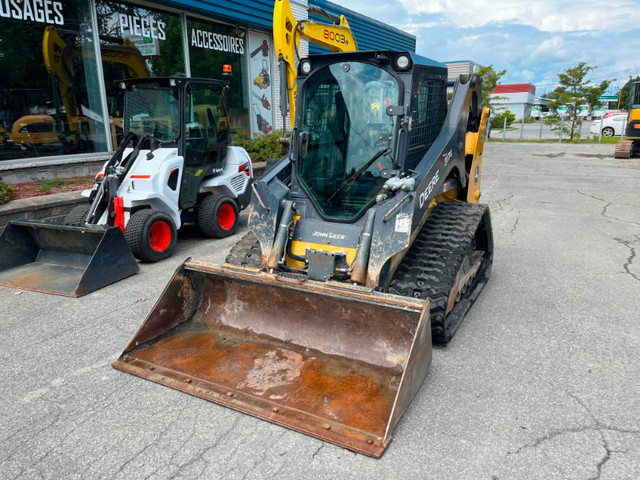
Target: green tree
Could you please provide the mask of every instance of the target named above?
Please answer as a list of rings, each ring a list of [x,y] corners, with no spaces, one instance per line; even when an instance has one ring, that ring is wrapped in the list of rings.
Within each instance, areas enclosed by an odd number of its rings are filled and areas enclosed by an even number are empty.
[[[505,117],[507,126],[509,126],[514,122],[516,117],[515,114],[508,109],[501,111],[495,115],[492,115],[490,120],[492,128],[502,129],[504,126]]]
[[[621,89],[620,106],[621,109],[629,109],[629,98],[630,88],[633,83],[640,81],[640,75],[633,78],[630,75],[629,79]]]
[[[586,78],[591,71],[595,70],[598,66],[590,66],[585,62],[580,62],[575,66],[568,69],[561,73],[557,74],[559,79],[559,86],[552,92],[556,99],[548,103],[549,107],[554,109],[567,104],[570,108],[566,123],[567,132],[572,142],[576,133],[576,129],[581,123],[577,115],[578,107],[582,104],[596,105],[598,102],[598,97],[604,93],[611,83],[609,80],[602,81],[599,85],[596,85]]]
[[[506,74],[506,70],[496,71],[492,65],[480,68],[476,73],[476,74],[482,77],[482,84],[481,88],[482,94],[482,107],[486,107],[493,108],[493,101],[499,100],[503,97],[492,96],[492,93],[499,83],[501,78]]]

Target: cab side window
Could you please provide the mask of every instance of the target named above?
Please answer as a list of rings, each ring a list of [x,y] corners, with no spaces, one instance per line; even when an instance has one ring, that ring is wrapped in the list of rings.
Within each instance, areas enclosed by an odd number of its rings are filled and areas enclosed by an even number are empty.
[[[203,83],[191,82],[187,87],[185,118],[186,128],[186,160],[187,166],[202,166],[219,163],[222,159],[219,158],[220,147],[228,142],[228,126],[222,90],[219,86]]]

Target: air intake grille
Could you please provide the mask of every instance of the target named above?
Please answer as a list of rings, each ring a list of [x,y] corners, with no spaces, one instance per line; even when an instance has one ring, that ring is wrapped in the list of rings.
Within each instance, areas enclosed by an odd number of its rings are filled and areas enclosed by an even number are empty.
[[[412,129],[410,133],[409,147],[405,169],[413,169],[418,165],[441,131],[447,112],[446,83],[446,77],[438,75],[422,74],[413,93],[411,105],[412,117]]]
[[[248,178],[245,173],[241,173],[231,178],[230,182],[234,190],[238,193],[242,192],[245,183],[245,179]]]

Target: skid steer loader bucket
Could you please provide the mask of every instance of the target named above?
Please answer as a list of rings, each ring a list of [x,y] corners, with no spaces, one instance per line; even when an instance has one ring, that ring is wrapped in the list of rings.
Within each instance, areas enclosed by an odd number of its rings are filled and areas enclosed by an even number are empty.
[[[81,296],[137,273],[139,269],[122,233],[118,227],[92,226],[75,226],[28,220],[13,220],[6,226],[0,238],[0,285],[41,292],[77,297]]]
[[[118,369],[290,428],[368,455],[379,457],[390,441],[392,430],[425,378],[431,359],[431,334],[428,302],[373,292],[368,288],[279,277],[251,269],[244,269],[225,264],[221,266],[187,260],[177,271],[148,316],[113,366]]]

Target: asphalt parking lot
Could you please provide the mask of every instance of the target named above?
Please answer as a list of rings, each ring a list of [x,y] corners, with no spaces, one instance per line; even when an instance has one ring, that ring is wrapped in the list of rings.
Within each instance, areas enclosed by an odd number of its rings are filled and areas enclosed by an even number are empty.
[[[193,229],[182,234],[176,256],[158,264],[142,266],[140,274],[76,300],[0,287],[0,478],[92,479],[97,478],[147,479],[188,478],[260,479],[265,478],[342,478],[633,479],[640,478],[640,335],[640,160],[614,160],[612,145],[505,144],[489,143],[485,148],[482,200],[491,206],[495,245],[494,265],[491,279],[452,342],[445,348],[435,348],[431,373],[395,430],[393,440],[382,459],[375,460],[116,370],[111,366],[162,291],[172,273],[186,257],[220,263],[236,239],[205,240]]]

